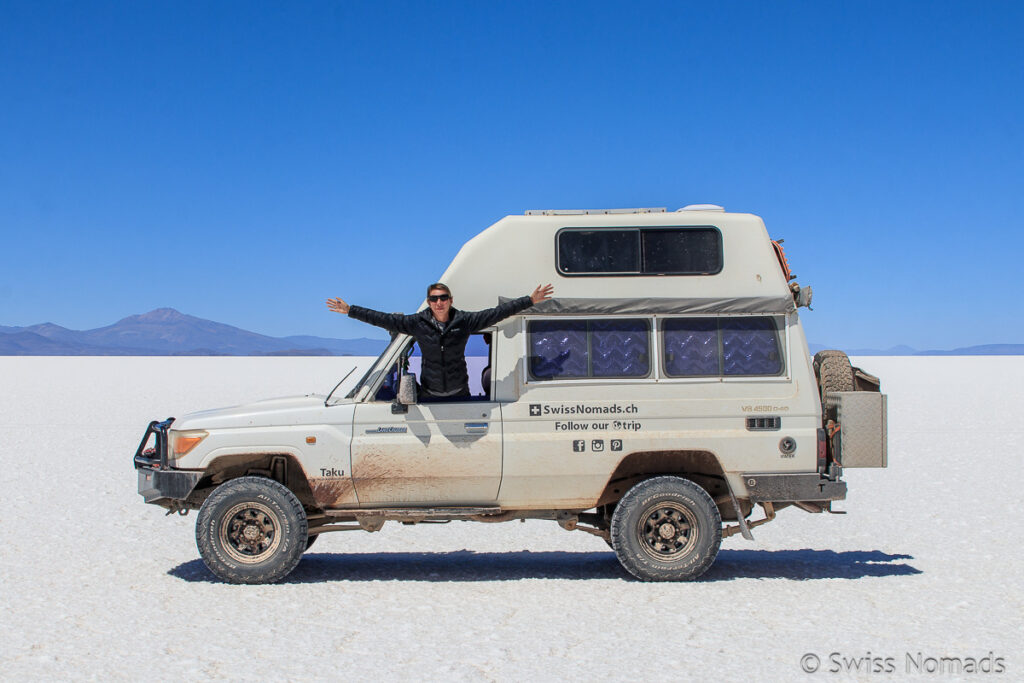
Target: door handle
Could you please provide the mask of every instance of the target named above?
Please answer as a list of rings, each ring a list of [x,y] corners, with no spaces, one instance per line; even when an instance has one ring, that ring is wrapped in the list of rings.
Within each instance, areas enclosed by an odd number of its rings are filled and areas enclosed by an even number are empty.
[[[488,429],[488,423],[485,422],[481,423],[465,423],[465,431],[471,433],[477,433],[486,432]]]

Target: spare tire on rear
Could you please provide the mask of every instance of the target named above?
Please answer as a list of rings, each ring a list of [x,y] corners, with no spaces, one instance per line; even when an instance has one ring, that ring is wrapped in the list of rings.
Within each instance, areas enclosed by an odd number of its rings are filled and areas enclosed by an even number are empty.
[[[837,350],[823,350],[814,355],[813,366],[818,382],[822,406],[823,423],[835,418],[827,408],[826,393],[839,392],[855,391],[855,385],[853,369],[848,357],[844,352]]]

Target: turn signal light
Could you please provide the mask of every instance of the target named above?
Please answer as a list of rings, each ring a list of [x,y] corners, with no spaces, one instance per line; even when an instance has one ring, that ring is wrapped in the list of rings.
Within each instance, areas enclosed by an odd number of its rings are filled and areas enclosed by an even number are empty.
[[[180,457],[185,455],[195,448],[209,433],[203,430],[177,431],[171,430],[171,449],[172,457]]]

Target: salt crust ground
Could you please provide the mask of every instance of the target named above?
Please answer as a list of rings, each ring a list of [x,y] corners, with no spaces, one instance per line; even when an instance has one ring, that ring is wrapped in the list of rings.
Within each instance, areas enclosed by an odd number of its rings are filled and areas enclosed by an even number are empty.
[[[805,679],[798,660],[812,651],[830,668],[829,654],[895,657],[896,674],[853,675],[864,680],[902,676],[906,656],[1004,657],[1004,679],[1021,679],[1022,573],[1020,479],[1024,358],[862,358],[860,364],[881,377],[890,399],[890,469],[850,471],[846,516],[821,516],[785,509],[777,521],[756,531],[756,543],[730,537],[706,579],[692,584],[650,584],[628,580],[601,540],[545,522],[419,527],[386,526],[380,534],[344,533],[325,536],[283,585],[244,587],[216,583],[199,560],[193,538],[194,517],[167,517],[138,498],[130,457],[148,420],[260,398],[328,390],[354,360],[332,358],[5,358],[0,362],[0,677],[9,680],[99,679],[380,680],[679,680],[697,677],[725,680]]]

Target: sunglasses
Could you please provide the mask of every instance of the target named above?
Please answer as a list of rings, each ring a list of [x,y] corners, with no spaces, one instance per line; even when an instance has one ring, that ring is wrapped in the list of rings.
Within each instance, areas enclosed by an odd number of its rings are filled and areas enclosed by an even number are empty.
[[[428,301],[432,303],[440,301],[447,301],[451,298],[449,294],[442,294],[440,295],[430,295],[427,297]]]

